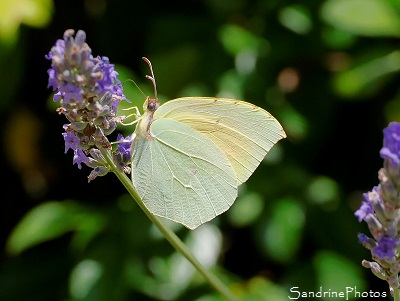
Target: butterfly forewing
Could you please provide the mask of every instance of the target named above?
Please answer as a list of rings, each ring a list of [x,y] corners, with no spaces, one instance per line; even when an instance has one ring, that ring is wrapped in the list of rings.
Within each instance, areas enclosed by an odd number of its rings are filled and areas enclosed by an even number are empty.
[[[246,181],[258,166],[273,145],[286,136],[282,127],[276,119],[266,111],[256,106],[246,102],[230,99],[203,97],[187,97],[169,101],[158,108],[154,115],[154,119],[165,118],[170,118],[183,123],[203,134],[217,145],[225,154],[234,170],[236,175],[238,185]]]

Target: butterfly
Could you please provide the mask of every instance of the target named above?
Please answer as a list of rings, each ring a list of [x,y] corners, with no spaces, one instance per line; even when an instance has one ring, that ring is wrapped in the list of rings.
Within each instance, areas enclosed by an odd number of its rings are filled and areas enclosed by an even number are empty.
[[[280,123],[267,111],[250,103],[238,100],[212,97],[184,97],[169,101],[160,106],[157,96],[156,83],[151,63],[147,58],[143,58],[149,65],[152,76],[145,76],[153,82],[155,98],[147,97],[143,106],[144,114],[138,117],[132,144],[132,181],[134,186],[146,207],[155,215],[180,223],[190,229],[194,229],[200,225],[214,218],[229,209],[238,196],[238,187],[249,178],[272,147],[286,135]]]

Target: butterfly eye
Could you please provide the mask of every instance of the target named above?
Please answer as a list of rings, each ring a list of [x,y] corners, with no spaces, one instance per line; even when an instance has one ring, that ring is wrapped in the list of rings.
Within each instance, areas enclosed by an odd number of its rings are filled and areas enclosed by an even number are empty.
[[[147,110],[150,110],[148,111],[153,112],[157,110],[160,105],[159,104],[157,100],[158,99],[154,99],[148,98],[147,105]]]

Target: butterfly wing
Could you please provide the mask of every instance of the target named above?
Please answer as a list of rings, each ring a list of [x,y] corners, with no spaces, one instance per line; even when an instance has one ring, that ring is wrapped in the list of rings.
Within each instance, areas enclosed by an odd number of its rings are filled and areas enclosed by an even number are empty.
[[[165,118],[153,121],[150,127],[150,133],[153,138],[149,139],[139,135],[134,139],[132,166],[132,178],[134,186],[148,209],[154,214],[181,223],[187,227],[193,229],[227,210],[233,203],[237,196],[237,183],[235,173],[226,155],[209,139],[192,128],[178,121]]]
[[[172,100],[164,104],[157,109],[154,115],[154,119],[163,118],[171,118],[187,125],[201,133],[214,142],[227,156],[235,172],[238,185],[246,181],[258,166],[273,145],[286,136],[282,127],[276,119],[266,111],[252,104],[246,102],[230,99],[203,97],[188,97]]]

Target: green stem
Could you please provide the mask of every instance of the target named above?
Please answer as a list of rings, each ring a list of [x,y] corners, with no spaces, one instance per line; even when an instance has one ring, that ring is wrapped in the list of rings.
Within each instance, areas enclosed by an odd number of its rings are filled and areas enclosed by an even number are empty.
[[[393,291],[394,301],[400,301],[400,293],[398,287],[397,289],[393,289]]]
[[[219,280],[214,274],[209,271],[198,261],[187,247],[173,231],[160,222],[160,220],[147,209],[134,187],[131,180],[121,171],[117,169],[111,158],[109,151],[102,149],[101,151],[111,169],[122,183],[127,190],[139,206],[162,233],[172,246],[188,260],[206,280],[212,286],[229,301],[236,301],[236,299],[222,281]]]

